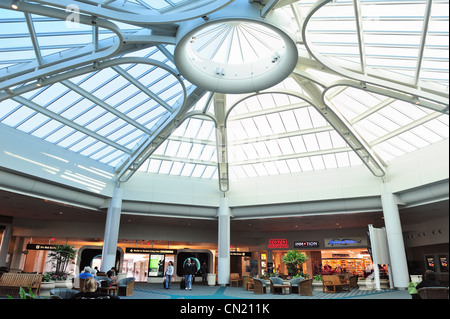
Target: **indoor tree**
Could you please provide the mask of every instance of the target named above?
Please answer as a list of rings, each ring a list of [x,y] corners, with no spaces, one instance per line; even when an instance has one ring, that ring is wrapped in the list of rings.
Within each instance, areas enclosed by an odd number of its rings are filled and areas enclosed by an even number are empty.
[[[287,265],[286,266],[288,269],[289,275],[294,276],[298,275],[298,274],[304,277],[307,275],[303,274],[303,269],[302,265],[308,258],[304,253],[300,252],[297,250],[290,250],[283,256],[282,257],[282,262]]]
[[[56,245],[55,249],[49,253],[50,260],[55,268],[55,274],[56,279],[63,279],[67,276],[66,271],[68,264],[75,258],[76,252],[73,245],[64,244],[62,245]]]

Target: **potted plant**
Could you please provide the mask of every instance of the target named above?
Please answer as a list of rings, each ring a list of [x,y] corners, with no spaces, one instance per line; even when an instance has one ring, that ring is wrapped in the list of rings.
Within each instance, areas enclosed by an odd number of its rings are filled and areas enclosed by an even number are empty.
[[[23,287],[20,287],[19,290],[19,298],[22,299],[45,299],[49,298],[48,296],[44,296],[44,298],[42,298],[42,295],[35,295],[29,287],[27,287],[29,292],[27,293]],[[6,296],[10,299],[15,299],[15,298],[9,295]]]
[[[39,296],[50,296],[50,290],[56,287],[55,284],[55,282],[52,278],[51,274],[47,273],[46,273],[42,275],[42,279]]]
[[[287,265],[289,275],[294,276],[298,274],[303,277],[307,277],[306,276],[303,272],[303,264],[308,258],[306,255],[301,252],[297,250],[292,250],[287,252],[283,257],[282,255],[282,262]]]
[[[322,279],[322,275],[321,274],[318,274],[314,275],[312,284],[314,292],[315,291],[322,291],[323,289]]]
[[[68,265],[75,258],[76,252],[73,245],[64,244],[62,245],[56,245],[55,249],[49,253],[50,260],[55,268],[55,273],[50,274],[55,283],[56,288],[72,288],[72,284],[66,271]]]

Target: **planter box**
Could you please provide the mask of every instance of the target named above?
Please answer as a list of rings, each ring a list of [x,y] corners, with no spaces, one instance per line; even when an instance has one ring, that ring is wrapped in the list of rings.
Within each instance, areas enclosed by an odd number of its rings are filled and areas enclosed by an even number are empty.
[[[361,279],[359,280],[358,281],[358,285],[360,290],[375,290],[376,288],[376,284],[374,279],[368,279],[370,280],[365,279]],[[380,289],[389,289],[389,281],[386,279],[380,279]]]
[[[314,291],[323,291],[323,285],[322,281],[315,281],[315,279],[312,283],[313,292]]]
[[[50,296],[50,290],[55,288],[55,282],[53,281],[49,281],[51,282],[41,282],[41,285],[39,295],[41,297],[46,297]]]

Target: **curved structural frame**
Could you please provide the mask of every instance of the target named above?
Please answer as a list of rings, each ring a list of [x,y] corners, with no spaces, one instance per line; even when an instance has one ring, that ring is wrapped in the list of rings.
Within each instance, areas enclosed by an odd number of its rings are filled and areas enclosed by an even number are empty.
[[[114,145],[129,155],[115,168],[119,182],[126,182],[134,173],[187,117],[200,115],[199,111],[189,111],[209,90],[228,92],[229,88],[219,90],[217,84],[210,88],[208,83],[199,83],[191,81],[200,86],[186,88],[182,78],[185,74],[189,81],[191,70],[188,61],[176,61],[184,58],[185,48],[193,34],[200,28],[221,21],[232,21],[230,15],[241,21],[254,21],[269,26],[274,25],[290,47],[295,37],[284,24],[290,22],[280,20],[280,12],[274,9],[287,5],[295,7],[292,1],[285,2],[271,1],[264,5],[260,2],[216,1],[206,0],[191,6],[186,4],[156,16],[151,14],[151,8],[129,3],[123,5],[119,13],[116,1],[96,5],[79,1],[45,1],[37,0],[32,3],[21,1],[17,10],[64,21],[71,15],[66,10],[72,3],[80,10],[79,23],[92,26],[95,31],[101,28],[108,29],[116,36],[105,40],[94,39],[93,46],[87,44],[84,48],[47,56],[37,63],[14,66],[0,74],[0,101],[11,99],[47,115],[51,113],[19,96],[36,88],[37,84],[41,86],[59,82],[76,92],[107,108],[103,103],[70,83],[67,79],[96,70],[111,68],[120,73],[117,67],[119,56],[140,48],[157,46],[179,69],[175,70],[162,63],[153,60],[155,66],[161,67],[179,79],[183,89],[183,99],[178,102],[176,107],[171,107],[152,95],[170,114],[153,129],[140,128],[148,135],[133,151]],[[298,62],[295,70],[284,73],[270,85],[280,81],[289,74],[307,92],[307,99],[347,142],[376,178],[385,176],[384,164],[357,133],[352,130],[352,126],[334,110],[329,98],[337,87],[352,87],[413,103],[444,114],[448,114],[448,95],[431,88],[384,78],[376,74],[370,74],[340,67],[332,63],[315,51],[308,33],[308,24],[316,12],[328,4],[330,0],[322,0],[313,5],[303,23],[301,30],[305,48],[313,58],[300,57],[295,47],[295,58]],[[226,97],[221,93],[213,93],[215,105],[214,115],[215,119],[220,191],[228,191],[228,170],[225,105]],[[309,68],[329,72],[342,78],[331,83],[324,83],[305,70]],[[145,28],[136,32],[123,32],[111,21],[118,21]],[[161,44],[176,45],[174,57]],[[116,113],[121,118],[139,127],[139,123]],[[9,9],[8,1],[0,1],[0,8]],[[128,81],[139,87],[139,81],[129,76]],[[236,8],[246,8],[236,16]],[[50,117],[65,122],[59,116]],[[294,66],[290,60],[287,70]],[[252,90],[265,89],[265,85]],[[239,92],[246,92],[252,89],[246,88]],[[99,140],[105,139],[92,133]],[[208,117],[212,115],[201,112]],[[306,96],[293,94],[297,97]]]
[[[443,113],[448,114],[449,97],[441,92],[423,86],[409,85],[382,78],[367,74],[367,71],[363,73],[341,67],[332,63],[315,51],[308,33],[308,24],[316,12],[328,4],[332,2],[332,0],[320,0],[311,8],[308,14],[305,18],[302,31],[302,37],[305,42],[305,46],[308,51],[315,59],[328,68],[341,75],[361,82],[361,87],[365,87],[368,83],[400,93],[411,94],[409,102],[413,102]]]

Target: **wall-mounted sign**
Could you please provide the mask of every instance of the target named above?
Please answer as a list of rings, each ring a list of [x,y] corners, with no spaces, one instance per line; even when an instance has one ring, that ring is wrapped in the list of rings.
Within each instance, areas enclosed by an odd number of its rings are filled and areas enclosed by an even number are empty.
[[[350,258],[350,254],[332,254],[332,258]]]
[[[294,247],[297,248],[310,248],[319,247],[319,242],[317,241],[298,241],[294,242]]]
[[[177,252],[177,250],[171,249],[162,249],[142,248],[131,248],[127,247],[125,251],[127,253],[147,254],[176,254]]]
[[[54,245],[38,244],[27,244],[26,249],[29,250],[55,250],[57,246],[58,245]]]
[[[287,239],[269,239],[269,246],[268,244],[267,248],[289,248],[289,246],[287,242]]]
[[[247,257],[251,257],[251,252],[230,252],[230,256],[236,256]]]
[[[337,247],[362,246],[367,246],[367,239],[363,237],[354,237],[350,238],[339,238],[325,239],[325,246],[328,247]]]

